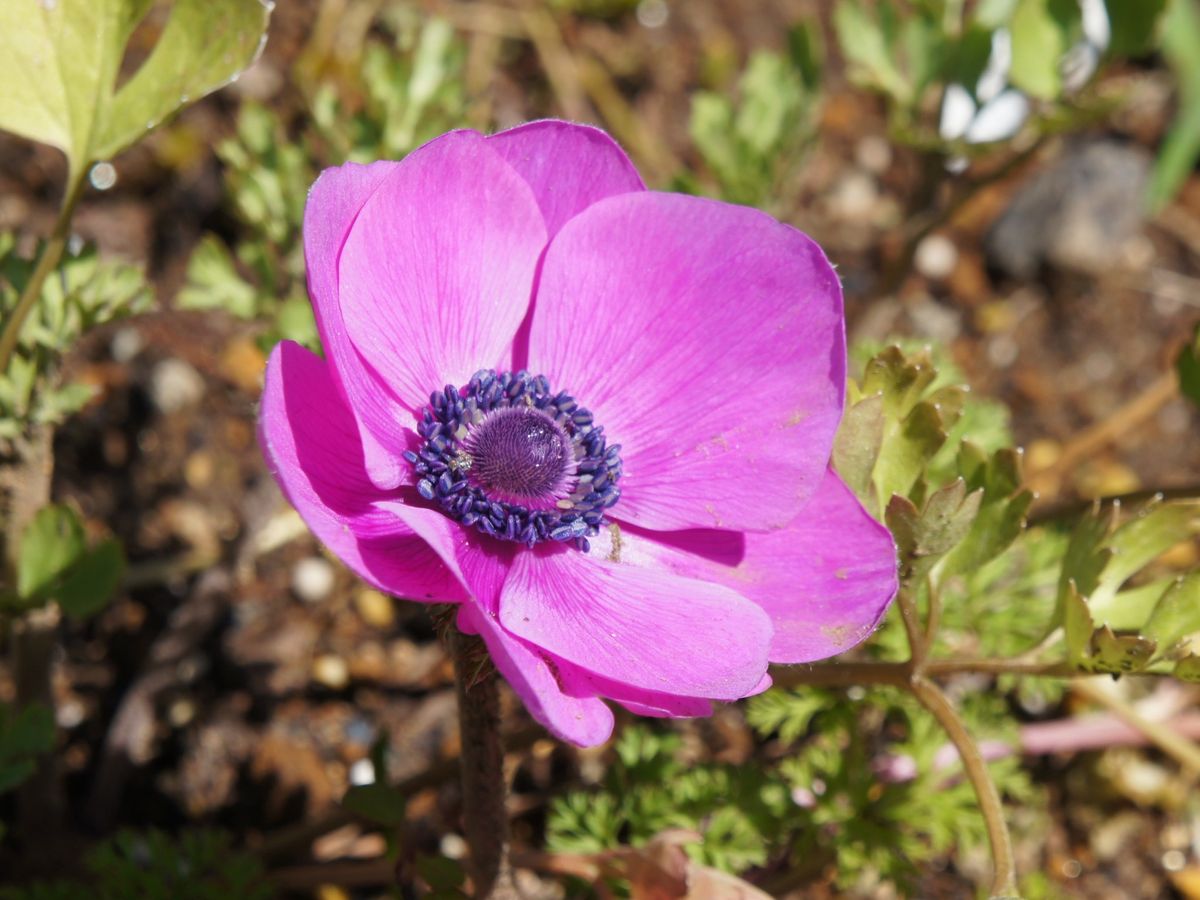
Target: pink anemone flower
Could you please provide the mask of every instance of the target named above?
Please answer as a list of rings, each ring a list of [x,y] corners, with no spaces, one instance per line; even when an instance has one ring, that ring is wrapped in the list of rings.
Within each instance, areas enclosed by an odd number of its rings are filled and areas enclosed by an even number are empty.
[[[399,598],[457,604],[457,628],[482,637],[494,662],[536,719],[558,737],[584,746],[606,741],[614,722],[604,697],[644,716],[698,716],[769,686],[768,662],[802,663],[838,654],[873,631],[897,588],[893,541],[829,468],[832,441],[842,413],[846,359],[841,290],[833,269],[812,239],[756,210],[690,196],[648,191],[620,147],[595,127],[541,120],[490,136],[458,130],[431,141],[402,160],[328,169],[308,197],[304,226],[308,283],[325,357],[284,341],[269,357],[259,437],[278,484],[320,540],[366,582]]]

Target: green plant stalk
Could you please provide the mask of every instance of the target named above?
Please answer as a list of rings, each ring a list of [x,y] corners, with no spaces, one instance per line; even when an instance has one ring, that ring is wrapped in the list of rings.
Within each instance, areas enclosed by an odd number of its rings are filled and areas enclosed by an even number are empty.
[[[500,725],[499,692],[495,673],[488,670],[480,677],[481,666],[491,667],[480,639],[451,629],[447,636],[454,667],[460,726],[462,799],[464,835],[470,852],[471,872],[475,887],[474,897],[495,900],[514,900],[518,897],[509,860],[509,832]]]
[[[69,172],[67,191],[62,202],[54,228],[17,303],[0,336],[0,372],[6,372],[17,347],[22,326],[39,299],[45,280],[61,261],[69,236],[70,224],[86,183],[86,166]]]
[[[975,742],[945,694],[935,684],[918,675],[912,679],[909,689],[921,704],[935,717],[958,751],[968,777],[975,791],[985,823],[993,861],[993,876],[990,891],[992,899],[1017,897],[1016,874],[1011,838],[1005,820],[999,793]]]

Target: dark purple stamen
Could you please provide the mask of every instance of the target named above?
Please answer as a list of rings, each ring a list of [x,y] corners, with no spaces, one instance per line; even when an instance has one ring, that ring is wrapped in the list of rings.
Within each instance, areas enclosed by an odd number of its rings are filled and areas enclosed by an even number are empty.
[[[552,394],[546,377],[482,369],[461,390],[451,385],[432,393],[418,426],[423,446],[403,454],[418,475],[417,490],[422,497],[439,505],[448,516],[495,538],[532,545],[540,541],[574,542],[582,551],[589,550],[588,536],[595,536],[605,521],[605,514],[621,497],[617,483],[623,470],[618,445],[607,446],[602,427],[594,426],[592,414],[564,392]]]

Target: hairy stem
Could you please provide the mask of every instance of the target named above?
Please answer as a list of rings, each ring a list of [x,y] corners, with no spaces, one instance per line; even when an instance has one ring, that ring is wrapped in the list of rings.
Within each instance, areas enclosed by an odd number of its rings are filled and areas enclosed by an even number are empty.
[[[500,734],[500,712],[497,680],[491,672],[478,678],[480,666],[488,664],[480,639],[451,630],[448,635],[449,648],[453,659],[459,711],[464,834],[470,851],[471,870],[477,898],[504,900],[518,897],[508,857],[509,836],[503,756]]]
[[[930,712],[944,729],[960,755],[967,775],[974,789],[985,821],[994,867],[990,893],[993,898],[1017,898],[1016,873],[1011,840],[1005,820],[999,793],[992,780],[978,747],[945,694],[934,684],[919,676],[913,678],[909,686],[913,694]]]
[[[73,170],[68,177],[68,186],[51,237],[44,247],[31,275],[0,335],[0,373],[6,372],[17,346],[20,332],[25,320],[36,305],[47,277],[59,264],[67,244],[71,220],[82,193],[86,181],[83,171],[77,172]]]

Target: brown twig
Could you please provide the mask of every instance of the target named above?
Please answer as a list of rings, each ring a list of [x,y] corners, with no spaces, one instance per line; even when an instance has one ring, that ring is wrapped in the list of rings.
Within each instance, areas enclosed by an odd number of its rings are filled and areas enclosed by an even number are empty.
[[[1163,373],[1137,395],[1101,421],[1079,433],[1065,445],[1060,455],[1052,464],[1030,474],[1029,483],[1044,490],[1056,485],[1063,474],[1075,468],[1078,464],[1110,444],[1115,442],[1147,420],[1178,394],[1178,379],[1173,369]]]

